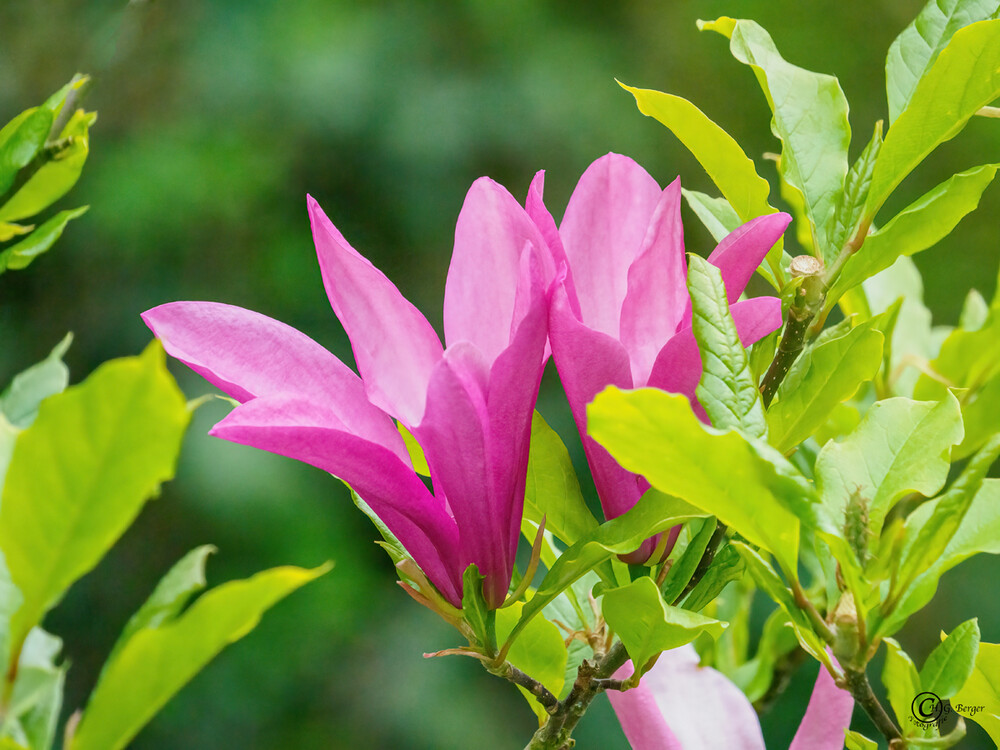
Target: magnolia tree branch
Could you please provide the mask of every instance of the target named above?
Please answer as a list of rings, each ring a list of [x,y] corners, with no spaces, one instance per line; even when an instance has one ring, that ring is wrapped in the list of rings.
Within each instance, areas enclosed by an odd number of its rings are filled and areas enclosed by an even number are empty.
[[[862,706],[877,728],[890,744],[890,748],[901,747],[902,735],[873,692],[865,671],[861,670],[846,669],[845,674],[846,687],[854,698],[856,703]]]

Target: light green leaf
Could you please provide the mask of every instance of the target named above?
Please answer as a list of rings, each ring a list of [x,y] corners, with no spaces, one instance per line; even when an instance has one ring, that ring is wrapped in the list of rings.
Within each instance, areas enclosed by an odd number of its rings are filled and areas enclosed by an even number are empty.
[[[481,644],[491,653],[495,650],[495,621],[491,621],[489,609],[484,597],[483,590],[484,575],[480,574],[476,564],[472,563],[465,569],[463,576],[462,615]]]
[[[973,671],[963,687],[952,698],[952,707],[960,714],[978,723],[987,733],[994,742],[1000,745],[1000,645],[987,643],[982,643],[977,654]]]
[[[655,492],[646,492],[635,506],[624,514],[602,524],[590,534],[580,539],[566,550],[547,572],[537,590],[524,607],[521,618],[508,637],[504,646],[505,650],[527,625],[531,619],[583,575],[614,555],[631,553],[645,540],[677,524],[706,515],[677,498]]]
[[[640,112],[661,122],[684,144],[705,170],[742,222],[777,211],[768,204],[769,183],[758,174],[753,162],[731,136],[693,104],[683,98],[654,90],[634,88],[619,84],[635,97]],[[769,251],[768,261],[772,274],[769,280],[778,289],[782,280],[780,261],[782,254],[782,240]]]
[[[46,358],[16,375],[0,395],[0,409],[12,426],[23,430],[33,423],[41,402],[49,396],[63,391],[68,384],[69,372],[62,360],[72,341],[72,334],[67,334],[51,351]]]
[[[91,697],[68,750],[118,750],[125,747],[171,697],[227,645],[243,637],[255,627],[265,611],[293,591],[326,572],[328,566],[311,570],[291,567],[274,568],[247,579],[222,584],[198,598],[181,616],[159,627],[142,629],[135,634],[106,668]]]
[[[581,493],[579,483],[567,450],[558,434],[549,426],[541,415],[536,411],[532,419],[530,447],[525,492],[524,517],[537,526],[545,515],[545,528],[566,544],[570,545],[595,530],[599,524],[589,510]]]
[[[206,587],[205,566],[208,556],[218,550],[213,545],[202,545],[190,551],[176,563],[159,582],[151,595],[130,619],[123,630],[108,657],[107,663],[111,663],[133,635],[143,629],[157,627],[176,618],[192,596]]]
[[[889,49],[886,61],[886,85],[890,124],[894,121],[907,106],[919,82],[928,71],[956,31],[972,23],[990,18],[1000,5],[996,0],[930,0],[920,13],[894,41]]]
[[[946,492],[934,502],[930,517],[924,522],[922,516],[907,524],[903,555],[897,573],[894,577],[894,591],[890,591],[890,599],[896,591],[904,591],[921,574],[932,567],[940,558],[959,528],[974,499],[980,490],[987,473],[1000,454],[1000,435],[995,435],[977,455],[970,460],[959,477]]]
[[[877,231],[867,237],[859,250],[848,259],[829,294],[828,304],[832,304],[845,292],[869,277],[889,267],[902,255],[909,256],[933,246],[950,233],[962,218],[978,206],[981,195],[994,178],[999,165],[987,164],[952,176],[903,210]]]
[[[772,404],[767,413],[767,420],[772,444],[782,453],[786,453],[810,436],[826,422],[835,408],[854,394],[862,383],[875,377],[882,360],[883,335],[873,327],[876,321],[872,319],[855,327],[842,336],[814,345],[800,358],[800,362],[779,388],[777,401]]]
[[[752,443],[735,431],[724,432],[703,424],[693,412],[686,396],[648,389],[626,392],[610,386],[588,406],[588,430],[627,470],[644,475],[658,490],[678,497],[715,516],[755,544],[775,554],[787,573],[796,571],[799,528],[798,514],[809,519],[815,497],[812,488],[782,456],[765,444]]]
[[[974,288],[969,290],[963,303],[959,319],[959,328],[970,331],[975,331],[982,327],[986,322],[989,316],[990,308],[980,292]]]
[[[416,473],[426,477],[430,477],[430,472],[425,455],[422,448],[419,444],[416,439],[402,423],[397,423],[397,429],[402,437],[412,464]]]
[[[714,198],[701,192],[682,188],[681,192],[689,207],[701,221],[717,243],[743,223],[729,202],[725,197]]]
[[[72,115],[59,137],[63,145],[0,209],[0,221],[9,222],[33,216],[46,208],[64,195],[74,186],[80,175],[89,152],[89,128],[96,120],[97,115],[79,110]]]
[[[958,30],[916,86],[908,104],[889,129],[873,173],[871,186],[865,212],[874,216],[896,186],[937,146],[957,135],[976,111],[1000,96],[1000,19],[975,23]]]
[[[74,581],[90,570],[132,522],[146,500],[171,476],[190,413],[183,395],[166,369],[162,347],[154,341],[141,356],[106,362],[82,384],[44,400],[33,426],[19,435],[0,502],[0,541],[13,581],[25,598],[13,619],[11,629],[14,648]]]
[[[878,750],[878,743],[866,737],[859,732],[848,730],[845,734],[845,746],[846,750]]]
[[[628,585],[606,591],[602,599],[602,610],[606,620],[621,639],[636,669],[633,680],[637,681],[650,659],[663,651],[674,649],[691,642],[701,634],[706,633],[713,638],[718,637],[726,627],[725,623],[687,610],[665,604],[655,583],[651,578],[641,577]]]
[[[832,235],[830,243],[832,248],[839,251],[859,230],[866,231],[872,217],[864,215],[865,203],[870,186],[873,169],[882,145],[882,120],[876,122],[872,138],[856,161],[851,167],[845,179],[843,195],[836,208]],[[862,230],[863,221],[865,225]]]
[[[920,673],[921,689],[933,693],[941,699],[950,699],[960,690],[973,671],[980,643],[980,632],[977,619],[971,619],[958,626],[932,651]]]
[[[830,664],[830,658],[826,651],[824,642],[815,632],[805,612],[796,604],[793,594],[785,585],[766,559],[756,550],[738,541],[729,542],[743,558],[748,572],[759,588],[778,604],[788,617],[798,640],[804,649],[815,658],[825,664]]]
[[[778,607],[771,612],[764,624],[762,633],[754,657],[740,665],[732,677],[745,693],[752,703],[765,696],[773,681],[775,668],[780,660],[798,647],[798,641],[788,616],[782,608]]]
[[[66,667],[55,664],[62,649],[62,640],[36,627],[29,635],[21,652],[18,670],[0,732],[5,735],[17,735],[33,750],[48,750],[54,742],[57,722],[62,705]]]
[[[62,234],[68,222],[86,213],[89,207],[85,206],[77,209],[61,211],[33,231],[29,236],[0,252],[0,273],[9,270],[19,270],[28,266],[35,258],[49,250]]]
[[[867,500],[872,538],[878,538],[886,514],[896,501],[909,492],[918,492],[931,497],[944,485],[950,464],[950,447],[960,442],[963,435],[958,401],[950,395],[942,402],[919,402],[899,397],[876,402],[869,410],[856,430],[841,441],[827,443],[820,452],[815,468],[817,486],[828,521],[838,527],[842,525],[844,511],[852,494],[856,493]]]
[[[965,437],[962,443],[953,450],[952,459],[958,460],[967,456],[977,450],[993,435],[997,432],[1000,425],[1000,373],[988,380],[982,388],[966,396],[962,407]]]
[[[730,38],[730,50],[736,59],[752,67],[773,114],[772,130],[782,142],[782,172],[789,185],[801,192],[805,200],[806,209],[815,229],[814,236],[825,261],[829,263],[838,249],[830,246],[835,210],[841,195],[848,170],[848,149],[850,138],[847,101],[836,78],[803,69],[789,63],[782,58],[768,33],[755,22],[722,17],[710,23],[699,22],[700,28],[716,31]]]
[[[555,696],[559,696],[563,691],[568,653],[559,629],[549,621],[541,617],[533,619],[516,640],[507,655],[507,661],[539,682]],[[496,625],[498,641],[505,641],[521,617],[524,603],[516,602],[509,607],[496,611]],[[547,715],[543,707],[530,694],[523,692],[526,698],[540,720]]]
[[[703,258],[692,254],[689,258],[687,285],[692,305],[692,328],[702,357],[703,371],[696,393],[699,400],[714,425],[720,429],[737,429],[753,437],[764,438],[768,433],[758,390],[751,374],[748,359],[729,310],[725,288],[720,271]]]
[[[942,343],[939,354],[929,365],[941,378],[932,378],[925,374],[919,378],[914,390],[915,396],[922,398],[941,398],[948,389],[941,379],[955,387],[978,389],[995,376],[1000,375],[1000,312],[993,311],[983,326],[973,331],[954,329]]]
[[[920,676],[912,660],[901,647],[898,642],[891,638],[886,638],[885,642],[887,649],[881,679],[888,693],[889,700],[898,721],[901,725],[905,725],[912,716],[911,709],[911,704],[917,694],[921,692]]]
[[[717,520],[713,517],[707,517],[699,529],[692,534],[691,540],[677,559],[672,564],[663,583],[662,590],[664,601],[670,604],[676,604],[678,599],[692,578],[717,527]]]

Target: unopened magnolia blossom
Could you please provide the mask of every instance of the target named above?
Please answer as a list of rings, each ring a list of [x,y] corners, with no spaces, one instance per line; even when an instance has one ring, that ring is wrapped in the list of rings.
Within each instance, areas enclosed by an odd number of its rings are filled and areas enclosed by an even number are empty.
[[[377,268],[352,248],[312,198],[308,203],[320,268],[330,302],[350,338],[360,376],[303,333],[263,315],[236,307],[208,302],[178,302],[151,309],[142,317],[171,354],[242,403],[210,431],[215,436],[295,458],[330,472],[348,483],[379,517],[450,604],[461,606],[463,570],[474,562],[484,577],[484,594],[489,607],[498,607],[507,596],[520,529],[532,415],[545,359],[548,283],[555,273],[542,236],[525,211],[503,187],[484,177],[472,185],[459,217],[444,301],[445,349],[428,321]],[[417,474],[394,419],[411,432],[424,450],[434,488],[431,493]]]
[[[703,370],[698,347],[691,328],[691,305],[686,283],[687,275],[680,207],[681,193],[679,178],[664,189],[631,158],[611,153],[595,161],[583,174],[573,192],[558,230],[542,202],[540,181],[533,184],[525,207],[545,233],[557,264],[565,257],[568,267],[563,281],[554,291],[550,310],[549,333],[553,356],[580,434],[606,518],[615,518],[632,508],[650,485],[643,478],[620,467],[610,454],[587,434],[586,405],[609,384],[623,388],[654,387],[688,396],[698,414],[707,420],[694,395]],[[725,237],[708,258],[720,270],[742,345],[749,345],[781,326],[781,302],[775,297],[761,297],[738,301],[752,274],[791,221],[787,214],[777,213],[751,220]],[[656,540],[649,540],[628,560],[641,563],[652,553]]]

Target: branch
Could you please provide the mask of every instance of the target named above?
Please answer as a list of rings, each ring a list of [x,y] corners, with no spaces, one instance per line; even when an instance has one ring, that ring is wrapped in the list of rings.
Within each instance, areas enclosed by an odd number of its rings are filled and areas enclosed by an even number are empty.
[[[845,672],[846,687],[859,705],[863,708],[875,725],[892,747],[899,743],[902,739],[902,735],[873,692],[865,671],[848,669]]]

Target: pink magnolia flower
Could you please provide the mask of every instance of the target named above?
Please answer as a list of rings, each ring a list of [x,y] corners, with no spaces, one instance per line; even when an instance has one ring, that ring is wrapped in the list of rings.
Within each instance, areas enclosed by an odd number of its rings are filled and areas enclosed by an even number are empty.
[[[532,414],[544,364],[547,328],[548,284],[554,273],[539,230],[516,200],[501,186],[484,177],[472,185],[457,222],[455,244],[444,297],[445,350],[429,322],[378,269],[352,248],[311,197],[308,206],[324,285],[333,308],[351,340],[360,378],[335,356],[296,329],[252,311],[212,302],[176,302],[148,310],[142,317],[170,353],[242,404],[211,429],[211,435],[305,461],[343,479],[366,501],[450,604],[461,606],[463,570],[474,562],[484,577],[484,595],[490,607],[499,607],[507,594],[520,530]],[[416,473],[393,418],[410,430],[424,450],[435,490],[429,491]]]
[[[652,669],[644,675],[638,687],[624,692],[608,691],[608,696],[633,750],[715,750],[720,747],[735,750],[766,750],[756,712],[742,691],[721,673],[712,668],[698,666],[698,656],[693,647],[686,646],[662,653]],[[837,687],[826,668],[821,666],[807,709],[789,750],[839,750],[844,746],[845,731],[850,725],[854,704],[851,694]],[[615,674],[618,679],[626,679],[632,675],[633,668],[630,661]]]
[[[564,282],[554,290],[549,319],[549,336],[553,357],[575,419],[606,518],[614,518],[631,509],[650,485],[641,477],[622,469],[606,450],[586,434],[586,405],[609,384],[624,388],[654,387],[688,396],[697,412],[708,421],[694,394],[703,369],[691,326],[691,306],[686,284],[686,265],[680,209],[681,195],[679,178],[664,190],[631,158],[611,153],[597,160],[585,171],[574,190],[559,229],[542,203],[542,184],[538,177],[530,188],[526,208],[546,236],[557,264],[564,258],[569,266]],[[708,259],[721,270],[732,314],[742,342],[746,347],[781,326],[781,304],[776,297],[761,297],[738,301],[751,276],[792,219],[785,213],[763,216],[744,224],[722,240]],[[652,553],[656,540],[649,540],[628,560],[641,563]]]

